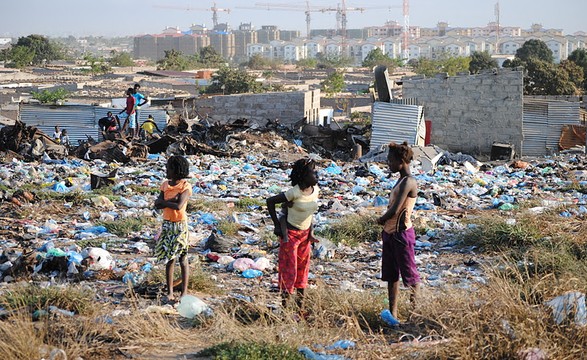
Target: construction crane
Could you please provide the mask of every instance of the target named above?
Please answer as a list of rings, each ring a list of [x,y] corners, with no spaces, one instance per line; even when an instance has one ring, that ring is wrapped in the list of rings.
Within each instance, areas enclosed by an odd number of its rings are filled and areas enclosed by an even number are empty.
[[[339,9],[330,7],[326,8],[311,6],[309,0],[306,0],[306,4],[305,9],[297,5],[289,4],[282,4],[260,3],[255,3],[256,7],[236,7],[240,9],[261,10],[271,10],[294,11],[303,11],[306,16],[306,35],[308,39],[310,37],[311,27],[311,13],[314,12],[335,12]]]
[[[218,12],[223,12],[230,13],[231,10],[228,8],[218,8],[215,1],[212,7],[208,8],[201,8],[187,7],[168,5],[155,5],[153,6],[159,8],[172,9],[190,11],[212,11],[212,20],[214,28],[218,25]]]

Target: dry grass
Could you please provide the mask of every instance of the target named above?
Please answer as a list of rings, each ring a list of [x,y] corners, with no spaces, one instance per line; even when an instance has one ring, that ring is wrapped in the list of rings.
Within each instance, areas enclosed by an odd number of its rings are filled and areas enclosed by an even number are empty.
[[[334,243],[339,244],[341,243],[353,247],[364,242],[371,242],[376,241],[380,238],[381,227],[377,225],[376,221],[377,217],[374,215],[365,216],[365,215],[352,214],[343,217],[332,224],[324,230],[319,232],[318,235],[326,237]]]

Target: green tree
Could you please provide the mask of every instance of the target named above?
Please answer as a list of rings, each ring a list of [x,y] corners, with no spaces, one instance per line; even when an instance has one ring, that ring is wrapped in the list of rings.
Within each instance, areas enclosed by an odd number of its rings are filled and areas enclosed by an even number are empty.
[[[297,61],[296,66],[299,69],[305,70],[306,69],[315,69],[317,66],[318,62],[316,59],[312,58],[308,58],[304,59],[301,59]]]
[[[166,50],[164,53],[164,58],[157,62],[157,68],[160,70],[167,70],[182,71],[188,69],[190,66],[190,62],[188,58],[184,56],[182,52],[173,49],[171,50]]]
[[[387,55],[383,53],[383,51],[379,48],[375,48],[369,52],[363,61],[362,64],[363,67],[373,68],[375,66],[379,65],[383,65],[387,66],[389,73],[392,73],[397,63]]]
[[[211,83],[206,90],[206,93],[240,94],[241,93],[257,93],[262,91],[262,85],[256,81],[256,77],[247,73],[245,70],[231,68],[224,66],[217,71],[212,77]]]
[[[583,87],[586,91],[587,89],[587,50],[585,49],[576,49],[569,55],[568,60],[573,62],[579,66],[583,69],[583,74],[584,82]]]
[[[249,61],[245,64],[249,69],[260,70],[271,68],[271,62],[270,60],[263,57],[262,55],[258,54],[254,54],[254,55],[250,57]]]
[[[428,77],[431,77],[439,73],[448,73],[449,76],[453,76],[460,72],[465,72],[469,70],[470,61],[470,57],[465,57],[451,56],[447,54],[442,54],[439,58],[435,59],[421,58],[416,61],[410,61],[409,63],[413,67],[413,71],[418,74],[422,74]]]
[[[483,70],[497,68],[498,64],[496,60],[492,58],[488,51],[480,52],[475,51],[470,55],[469,72],[472,74],[476,74]]]
[[[568,73],[568,78],[573,84],[575,88],[574,94],[578,95],[582,94],[585,82],[584,69],[576,63],[572,61],[568,60],[562,60],[558,67],[562,71]]]
[[[15,46],[10,49],[6,55],[8,57],[6,66],[12,68],[23,68],[32,65],[34,57],[34,52],[28,51],[30,50],[23,46]]]
[[[201,49],[199,53],[200,61],[204,66],[216,66],[227,63],[226,61],[214,48],[210,46],[206,46]]]
[[[89,67],[90,65],[90,72],[93,74],[105,74],[111,72],[112,69],[108,62],[102,57],[97,57],[91,54],[87,54],[83,57]]]
[[[336,70],[327,76],[325,80],[321,82],[321,90],[325,92],[326,94],[331,95],[341,92],[345,88],[344,76],[344,72]]]
[[[317,68],[328,69],[334,69],[338,68],[347,67],[352,63],[352,59],[335,53],[327,53],[325,54],[320,52],[316,54],[316,58],[318,62]]]
[[[33,35],[35,34],[24,37],[20,37],[14,47],[23,47],[33,54],[32,65],[39,65],[45,62],[62,59],[64,55],[64,50],[56,43],[41,35]]]
[[[59,88],[55,90],[43,90],[39,92],[32,92],[32,98],[38,100],[42,103],[48,103],[55,104],[59,101],[65,100],[69,94],[69,92],[62,88]]]
[[[553,63],[553,53],[548,47],[545,42],[537,39],[532,39],[525,42],[516,52],[516,57],[525,62],[526,62],[531,58],[535,58],[549,63]]]
[[[134,66],[134,62],[133,62],[132,58],[128,52],[117,52],[116,50],[112,50],[110,53],[111,57],[110,56],[109,62],[111,66],[123,67],[127,67]]]
[[[527,75],[524,79],[524,93],[528,95],[574,95],[577,90],[574,83],[570,79],[569,74],[565,69],[551,62],[540,60],[536,58],[529,58],[526,63]]]

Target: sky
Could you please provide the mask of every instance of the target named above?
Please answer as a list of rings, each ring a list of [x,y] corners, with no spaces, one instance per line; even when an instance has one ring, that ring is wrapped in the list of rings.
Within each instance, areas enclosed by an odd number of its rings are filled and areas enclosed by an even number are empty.
[[[148,34],[159,34],[167,25],[186,30],[193,24],[203,24],[212,28],[212,13],[209,9],[215,1],[201,0],[106,0],[93,1],[81,0],[5,0],[0,3],[0,37],[14,37],[38,34],[54,37],[59,36],[130,36]],[[526,30],[534,23],[540,23],[546,28],[563,29],[565,34],[571,34],[577,31],[587,31],[587,22],[583,21],[587,14],[587,0],[500,0],[500,22],[502,26],[519,26]],[[255,29],[260,29],[262,25],[275,25],[284,30],[299,30],[305,36],[306,26],[304,10],[307,2],[300,0],[215,0],[218,8],[230,9],[230,12],[218,12],[219,23],[227,22],[234,30],[242,23],[251,22]],[[498,0],[410,0],[410,26],[433,27],[440,21],[448,21],[450,27],[461,27],[484,26],[495,19],[495,5]],[[366,26],[383,25],[386,21],[393,20],[403,23],[402,0],[346,0],[346,8],[366,8],[363,12],[347,11],[348,28],[361,28]],[[312,29],[336,28],[336,23],[334,12],[311,12]],[[319,8],[335,8],[341,0],[308,0],[311,6]],[[265,6],[256,6],[256,4],[286,4],[299,9],[287,11],[277,9],[267,10]]]

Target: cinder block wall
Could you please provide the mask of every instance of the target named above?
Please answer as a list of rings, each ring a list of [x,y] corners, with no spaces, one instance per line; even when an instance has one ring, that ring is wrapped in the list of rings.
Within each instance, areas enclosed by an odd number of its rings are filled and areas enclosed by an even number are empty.
[[[196,100],[196,105],[197,109],[202,115],[207,114],[215,121],[223,123],[230,122],[240,118],[244,118],[262,122],[268,119],[274,119],[278,118],[282,124],[292,124],[301,120],[302,118],[307,117],[310,124],[317,120],[319,116],[320,100],[320,89],[306,92],[281,92],[257,94],[240,94],[220,96],[203,97]]]
[[[514,144],[516,153],[520,153],[523,136],[522,128],[523,112],[523,70],[499,69],[498,73],[487,72],[476,75],[464,75],[452,77],[440,76],[428,79],[408,78],[403,80],[403,98],[417,98],[424,107],[424,117],[432,122],[431,142],[448,151],[472,154],[490,154],[492,143],[496,142]]]

